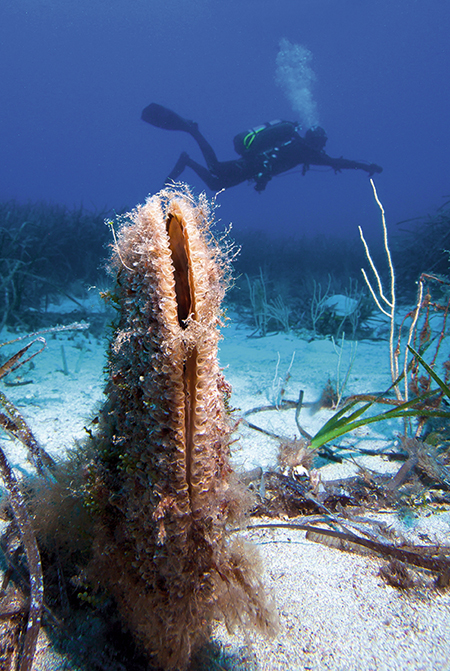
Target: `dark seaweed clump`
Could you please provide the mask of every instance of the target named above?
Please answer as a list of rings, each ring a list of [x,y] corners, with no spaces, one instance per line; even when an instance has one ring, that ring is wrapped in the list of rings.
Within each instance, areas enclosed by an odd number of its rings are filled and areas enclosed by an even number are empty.
[[[330,335],[335,337],[360,338],[373,336],[373,328],[367,323],[375,308],[360,272],[366,261],[363,248],[356,231],[353,239],[333,236],[274,238],[260,232],[243,232],[233,228],[233,237],[240,251],[234,262],[235,283],[227,295],[227,304],[241,322],[255,329],[255,334],[261,336],[271,332],[292,330],[309,332],[311,337]],[[30,331],[58,323],[68,323],[87,318],[80,300],[91,286],[104,287],[108,285],[104,264],[112,238],[110,227],[105,225],[105,219],[115,215],[109,210],[92,212],[82,207],[71,209],[64,206],[41,202],[21,204],[15,201],[0,202],[0,325]],[[408,304],[415,298],[416,283],[422,272],[447,276],[449,267],[448,252],[450,248],[450,207],[446,202],[436,213],[398,224],[391,245],[397,283],[397,301]],[[357,308],[352,317],[343,318],[327,308],[314,318],[313,305],[315,300],[338,294],[346,295],[356,302]],[[48,314],[48,304],[65,298],[71,301],[73,309],[71,316]],[[371,242],[371,250],[374,261],[383,279],[387,278],[381,241],[377,244]],[[104,325],[90,315],[91,328],[100,331]],[[256,308],[251,299],[250,286],[255,290]]]
[[[233,236],[241,251],[234,263],[236,280],[227,300],[244,323],[255,328],[255,334],[261,336],[270,332],[288,330],[309,331],[312,337],[330,335],[337,337],[356,338],[373,337],[373,328],[367,323],[374,310],[374,304],[362,277],[361,268],[368,264],[357,230],[353,238],[323,235],[311,238],[304,236],[275,238],[258,231],[242,232],[233,228]],[[407,305],[416,299],[417,282],[422,273],[446,277],[449,273],[450,229],[450,206],[448,201],[434,213],[390,226],[391,249],[396,275],[397,303]],[[331,310],[323,310],[314,321],[313,302],[337,294],[346,295],[357,302],[357,311],[353,318],[343,319]],[[381,237],[378,242],[371,240],[370,245],[372,257],[384,283],[389,284]],[[444,303],[447,290],[443,287],[442,296],[437,296],[435,287],[434,297]],[[255,290],[256,308],[252,301],[250,286]],[[266,317],[260,316],[264,311],[263,302],[266,306]]]
[[[105,286],[106,274],[103,266],[108,244],[112,241],[111,230],[104,224],[109,211],[91,212],[81,207],[72,210],[64,206],[41,202],[21,204],[15,201],[0,202],[0,329],[5,325],[16,329],[33,331],[56,323],[69,323],[86,317],[83,307],[79,300],[91,285]],[[57,302],[68,297],[73,307],[71,315],[60,315],[49,314],[47,309],[50,302]]]
[[[446,277],[449,273],[450,227],[450,201],[446,201],[436,212],[428,215],[397,223],[397,233],[393,238],[392,253],[398,282],[404,297],[414,299],[415,283],[422,272]]]

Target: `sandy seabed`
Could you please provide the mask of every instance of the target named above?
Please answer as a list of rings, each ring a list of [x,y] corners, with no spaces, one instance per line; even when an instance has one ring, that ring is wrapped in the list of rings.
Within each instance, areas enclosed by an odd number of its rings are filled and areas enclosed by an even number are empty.
[[[242,532],[259,548],[267,587],[274,600],[280,624],[278,635],[270,641],[249,632],[231,635],[218,623],[213,634],[231,651],[244,647],[253,658],[253,668],[263,671],[312,669],[349,670],[404,670],[442,671],[450,669],[450,593],[427,589],[402,592],[386,584],[379,574],[381,559],[352,554],[306,540],[304,531],[289,529],[261,529]],[[76,439],[82,439],[102,400],[106,344],[82,332],[48,335],[46,350],[19,371],[26,385],[8,387],[0,381],[1,389],[23,414],[38,440],[53,457],[61,459]],[[336,378],[338,357],[332,342],[324,339],[310,341],[288,333],[252,339],[248,329],[237,327],[231,323],[224,331],[219,355],[226,377],[233,387],[232,405],[241,411],[275,402],[282,382],[291,368],[284,397],[296,400],[302,388],[306,402],[317,400],[328,377]],[[376,341],[360,341],[347,387],[347,393],[377,392],[387,388],[390,383],[387,344],[383,337]],[[277,441],[240,425],[240,440],[233,445],[233,462],[239,470],[250,470],[256,466],[276,467]],[[386,519],[411,542],[419,542],[424,533],[429,542],[449,542],[450,512],[414,518],[407,526],[391,512]],[[357,472],[359,463],[375,471],[395,472],[399,467],[380,456],[365,456],[321,468],[322,480],[346,477]],[[381,450],[393,442],[401,426],[394,421],[360,429],[356,437],[358,444]],[[253,420],[276,433],[292,438],[298,435],[293,411],[257,414]],[[32,468],[21,445],[3,437],[2,444],[16,473],[30,473]],[[69,668],[49,651],[44,632],[39,642],[34,670]],[[314,434],[329,416],[329,411],[322,410],[313,415],[304,409],[301,420],[306,431]],[[350,343],[344,343],[341,364],[341,376],[350,357]],[[12,345],[0,351],[4,356],[12,354],[19,347]],[[8,340],[11,334],[3,332],[0,342]],[[448,355],[448,342],[440,349]]]

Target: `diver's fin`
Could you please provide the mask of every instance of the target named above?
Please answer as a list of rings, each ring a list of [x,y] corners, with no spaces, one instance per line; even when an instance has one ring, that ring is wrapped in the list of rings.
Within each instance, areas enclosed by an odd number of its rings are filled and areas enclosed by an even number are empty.
[[[142,120],[154,126],[168,130],[178,130],[188,132],[190,132],[193,124],[189,121],[184,119],[171,110],[156,103],[150,103],[142,112],[141,116]]]

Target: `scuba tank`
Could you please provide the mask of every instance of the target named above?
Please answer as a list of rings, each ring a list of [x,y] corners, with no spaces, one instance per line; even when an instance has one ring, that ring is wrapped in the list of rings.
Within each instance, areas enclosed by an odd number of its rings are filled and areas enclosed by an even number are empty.
[[[260,153],[270,149],[293,138],[296,134],[297,125],[292,122],[278,120],[274,120],[241,133],[235,136],[233,140],[235,150],[240,156],[245,156],[251,153]]]

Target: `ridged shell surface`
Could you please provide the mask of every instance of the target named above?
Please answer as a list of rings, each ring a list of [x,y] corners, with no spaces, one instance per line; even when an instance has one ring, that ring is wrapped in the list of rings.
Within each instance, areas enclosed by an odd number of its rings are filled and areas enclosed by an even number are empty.
[[[94,570],[98,580],[113,593],[127,622],[149,653],[166,669],[185,669],[193,651],[208,639],[212,618],[223,617],[230,623],[236,621],[252,623],[267,631],[271,628],[271,616],[265,605],[262,586],[242,543],[228,540],[227,525],[246,504],[244,491],[238,484],[229,463],[229,448],[232,425],[227,407],[229,391],[217,361],[221,304],[225,292],[227,263],[209,231],[210,212],[206,200],[194,201],[187,189],[164,190],[130,213],[120,229],[112,263],[117,278],[113,296],[119,314],[109,353],[107,395],[95,441],[97,457],[91,468],[91,495],[97,515]]]

